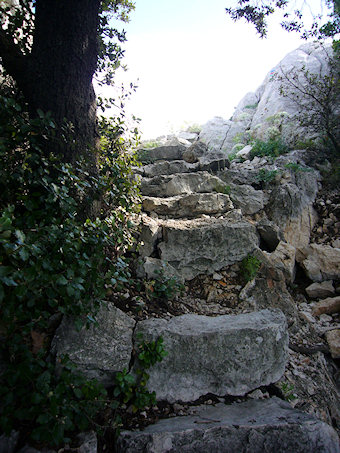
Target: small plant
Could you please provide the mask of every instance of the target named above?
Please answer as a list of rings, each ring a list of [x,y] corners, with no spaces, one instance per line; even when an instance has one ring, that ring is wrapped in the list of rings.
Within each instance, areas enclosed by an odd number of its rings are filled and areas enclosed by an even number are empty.
[[[250,153],[250,159],[254,158],[255,156],[262,157],[270,157],[275,158],[279,156],[288,152],[288,147],[283,143],[281,139],[272,139],[267,141],[256,140],[254,144],[252,145],[252,149]]]
[[[177,276],[172,276],[166,275],[165,265],[163,265],[161,269],[155,271],[156,275],[156,278],[145,283],[146,292],[147,298],[152,299],[157,298],[163,300],[172,300],[178,293],[182,292],[184,288],[183,284],[179,282]]]
[[[288,400],[289,402],[294,400],[298,397],[294,394],[294,387],[293,385],[288,383],[289,382],[281,382],[279,385],[280,388],[287,402]]]
[[[143,341],[142,333],[137,335],[139,342],[136,348],[137,366],[134,374],[129,373],[126,369],[115,374],[114,383],[113,395],[116,399],[111,406],[114,409],[120,409],[123,405],[128,406],[133,413],[155,404],[156,400],[156,393],[147,391],[147,384],[149,377],[147,370],[158,362],[160,363],[167,354],[163,345],[163,338],[161,337],[149,342]]]
[[[268,170],[264,168],[261,168],[256,178],[257,182],[262,183],[260,182],[269,183],[273,181],[274,181],[278,172],[278,170]]]
[[[258,102],[256,103],[247,105],[243,108],[248,109],[256,109],[258,106]]]
[[[224,185],[222,187],[222,185],[214,189],[218,193],[222,193],[228,195],[230,195],[231,191],[231,186],[229,185]]]
[[[202,126],[197,123],[195,123],[190,125],[186,128],[186,132],[196,133],[200,133],[202,129]]]
[[[312,170],[312,169],[304,167],[294,162],[290,162],[286,164],[285,167],[286,168],[294,172],[294,173],[303,172],[311,172]]]
[[[256,275],[261,265],[261,261],[257,258],[254,256],[249,254],[247,257],[242,260],[240,267],[240,271],[243,278],[246,282],[248,282],[252,280]]]

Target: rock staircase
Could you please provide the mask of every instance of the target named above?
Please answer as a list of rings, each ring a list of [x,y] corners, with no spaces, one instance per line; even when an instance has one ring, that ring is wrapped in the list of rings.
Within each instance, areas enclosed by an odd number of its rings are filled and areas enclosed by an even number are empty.
[[[287,163],[292,162],[306,169],[301,152],[292,152],[275,160],[254,158],[251,162],[244,157],[230,163],[218,153],[212,155],[201,141],[189,143],[175,139],[161,146],[141,153],[148,161],[135,171],[140,179],[143,198],[141,220],[140,277],[157,278],[157,271],[165,266],[165,272],[186,282],[208,277],[229,290],[228,279],[243,258],[250,254],[259,257],[262,263],[259,274],[237,294],[238,306],[231,309],[221,305],[217,316],[197,314],[194,309],[185,315],[136,320],[110,303],[101,309],[97,317],[99,326],[77,332],[71,322],[64,319],[55,336],[52,349],[58,355],[67,353],[83,372],[109,386],[115,373],[123,369],[134,370],[134,345],[140,333],[147,342],[162,336],[168,356],[150,369],[149,390],[156,392],[157,400],[172,405],[175,411],[169,419],[161,420],[141,431],[123,431],[115,445],[106,445],[106,451],[163,453],[168,452],[205,453],[210,450],[218,453],[243,452],[339,452],[339,438],[334,428],[311,413],[305,413],[267,392],[268,387],[281,379],[293,376],[302,389],[311,392],[311,382],[299,367],[306,357],[291,349],[296,341],[318,341],[312,327],[300,324],[301,314],[285,285],[294,281],[296,260],[309,272],[315,272],[316,246],[307,246],[316,217],[312,205],[318,189],[318,173],[310,169],[296,173],[287,169]],[[311,372],[313,379],[328,398],[326,402],[318,398],[319,407],[328,412],[327,422],[338,417],[340,396],[331,380],[324,358],[320,356]],[[340,249],[332,249],[330,264],[321,273],[328,278],[340,278],[338,266]],[[261,169],[275,172],[275,181],[260,183],[257,176]],[[209,308],[212,291],[201,304]],[[208,405],[199,402],[213,395]]]
[[[145,262],[139,272],[151,278],[163,263],[167,264],[167,272],[188,281],[201,274],[210,274],[241,260],[249,254],[260,250],[260,245],[264,240],[273,253],[283,247],[285,253],[289,247],[286,240],[308,242],[310,230],[306,232],[308,239],[290,233],[293,224],[303,225],[307,210],[310,217],[310,200],[315,197],[317,186],[315,177],[300,181],[286,174],[274,189],[265,190],[256,186],[256,161],[248,168],[243,164],[243,174],[239,174],[240,169],[217,156],[205,160],[200,141],[193,144],[173,143],[153,149],[148,157],[154,161],[140,168],[143,213],[141,238],[145,242],[139,253]],[[156,392],[158,399],[174,403],[195,401],[203,395],[212,394],[221,398],[227,395],[244,396],[258,388],[278,381],[283,375],[288,356],[288,331],[286,317],[280,309],[266,309],[238,315],[206,316],[191,314],[174,317],[169,320],[153,318],[138,322],[135,328],[135,335],[141,332],[146,340],[153,340],[162,335],[168,355],[161,363],[154,366],[150,373],[149,389]],[[117,451],[122,452],[227,452],[339,452],[339,439],[333,428],[310,415],[300,412],[277,397],[235,403],[231,405],[196,406],[191,414],[160,421],[141,431],[123,431],[118,439]],[[281,203],[287,200],[284,194],[290,199],[289,215],[275,213],[275,203],[280,196]],[[281,265],[289,276],[289,262]],[[258,163],[260,168],[272,165],[265,161]],[[282,159],[281,168],[287,163],[287,159]]]

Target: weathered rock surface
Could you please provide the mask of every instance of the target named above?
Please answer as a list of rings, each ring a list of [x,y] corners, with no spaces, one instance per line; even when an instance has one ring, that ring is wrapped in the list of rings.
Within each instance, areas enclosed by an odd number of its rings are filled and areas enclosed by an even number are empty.
[[[268,400],[259,400],[231,405],[218,405],[214,407],[199,407],[195,415],[162,420],[153,425],[149,426],[142,431],[123,431],[118,440],[118,451],[128,453],[142,452],[151,453],[205,453],[209,452],[224,453],[257,453],[268,452],[285,453],[289,452],[300,453],[339,453],[339,439],[333,428],[313,417],[305,413],[293,409],[289,404],[274,397]]]
[[[157,161],[152,164],[144,165],[139,172],[141,174],[146,177],[152,177],[162,175],[170,175],[176,173],[185,173],[194,172],[199,170],[199,164],[194,164],[188,163],[183,160],[176,160],[172,161]]]
[[[241,260],[254,250],[259,245],[259,239],[254,225],[242,218],[238,218],[234,216],[218,219],[214,218],[206,219],[199,219],[183,221],[170,220],[163,223],[163,240],[158,246],[160,253],[161,259],[168,262],[180,272],[184,278],[189,280],[199,274],[207,271],[212,272]]]
[[[209,215],[222,214],[233,209],[233,205],[228,195],[220,193],[204,193],[200,194],[180,195],[177,196],[164,198],[154,197],[144,197],[142,204],[143,210],[149,213],[154,212],[160,215],[175,218],[193,218],[204,214]]]
[[[319,316],[323,314],[327,314],[340,313],[340,296],[336,296],[338,297],[333,297],[327,298],[316,303],[313,308],[313,313],[315,316]]]
[[[164,346],[168,353],[161,363],[154,366],[150,371],[149,389],[156,392],[158,400],[177,401],[189,401],[194,400],[207,393],[213,393],[217,395],[242,395],[262,385],[267,385],[278,380],[282,376],[287,358],[288,336],[285,316],[278,310],[265,310],[242,315],[210,317],[190,314],[172,318],[169,322],[163,319],[150,319],[138,323],[136,333],[142,332],[144,338],[148,340],[163,336]]]
[[[248,185],[240,185],[230,184],[230,197],[233,203],[236,208],[240,208],[243,214],[247,215],[251,215],[263,209],[265,205],[268,200],[268,198],[262,190],[255,190],[252,186]]]
[[[301,249],[297,255],[297,261],[300,262],[307,276],[314,282],[320,282],[324,280],[340,279],[340,249],[327,245],[315,244],[311,244],[306,247]]]
[[[186,140],[175,138],[177,137],[172,137],[172,139],[166,141],[158,146],[151,148],[141,148],[138,153],[139,159],[141,162],[146,163],[152,162],[160,160],[165,160],[169,161],[174,160],[178,160],[182,159],[182,155],[189,145],[190,147],[190,142],[186,142]]]
[[[332,296],[335,292],[334,285],[333,287],[333,282],[329,280],[330,281],[326,281],[319,283],[314,283],[308,286],[305,290],[308,296],[312,298],[316,298],[321,299],[329,297],[327,296]]]
[[[226,185],[217,177],[212,175],[207,172],[198,172],[196,173],[189,173],[177,174],[169,176],[158,176],[151,178],[143,178],[141,182],[141,191],[144,196],[159,197],[170,197],[185,194],[217,192],[221,192]]]
[[[96,317],[98,324],[97,326],[92,326],[87,330],[85,326],[79,333],[75,327],[72,319],[64,319],[59,327],[53,340],[52,349],[56,352],[57,356],[64,354],[68,354],[70,358],[87,377],[97,379],[105,385],[112,385],[112,376],[117,372],[129,367],[129,363],[131,358],[132,344],[132,335],[135,324],[134,320],[117,308],[111,303],[101,307]]]
[[[335,359],[339,359],[340,357],[340,329],[335,329],[330,331],[326,332],[326,339],[328,343],[332,357]]]

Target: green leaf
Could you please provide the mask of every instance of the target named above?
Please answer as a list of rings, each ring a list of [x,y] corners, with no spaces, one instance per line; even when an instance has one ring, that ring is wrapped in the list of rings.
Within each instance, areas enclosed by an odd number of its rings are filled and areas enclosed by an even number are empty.
[[[68,284],[68,280],[63,276],[60,276],[56,281],[56,283],[59,285],[63,285],[61,286]]]

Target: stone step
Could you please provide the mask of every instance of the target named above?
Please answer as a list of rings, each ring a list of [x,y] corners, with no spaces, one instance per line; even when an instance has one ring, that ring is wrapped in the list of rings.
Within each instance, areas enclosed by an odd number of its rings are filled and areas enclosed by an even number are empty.
[[[171,160],[173,161],[162,160],[147,164],[140,167],[134,167],[134,171],[135,173],[144,177],[152,177],[162,175],[171,175],[179,173],[186,173],[199,171],[203,171],[216,172],[224,169],[229,166],[229,161],[225,159],[216,159],[218,160],[204,161],[197,161],[193,163],[186,162],[185,160]]]
[[[209,217],[190,220],[182,220],[170,219],[162,222],[162,238],[158,246],[159,253],[162,260],[167,262],[177,270],[187,281],[200,274],[208,274],[240,261],[259,246],[259,237],[255,225],[246,220],[236,211],[231,211],[222,218]]]
[[[200,163],[188,163],[183,160],[176,160],[170,161],[162,160],[151,164],[145,165],[137,169],[136,168],[136,173],[141,175],[145,177],[152,177],[162,175],[170,175],[180,173],[192,173],[200,170]]]
[[[203,193],[218,192],[223,194],[226,189],[226,185],[222,180],[217,177],[212,175],[206,171],[200,171],[200,172],[169,175],[162,175],[151,178],[141,178],[141,192],[143,196],[160,197],[170,197],[184,194]]]
[[[169,161],[174,160],[178,160],[182,159],[183,152],[192,144],[184,140],[175,138],[165,143],[151,148],[140,148],[137,152],[137,157],[140,162],[145,163],[151,163],[160,160],[165,160]]]
[[[139,322],[134,335],[142,334],[145,341],[152,341],[161,336],[164,342],[164,347],[168,354],[161,363],[150,368],[148,386],[150,391],[155,391],[158,400],[165,400],[171,403],[178,401],[186,402],[193,401],[204,395],[211,393],[219,396],[230,395],[243,395],[256,388],[274,383],[283,376],[288,353],[288,336],[286,318],[280,310],[266,310],[238,315],[225,315],[213,317],[191,314],[175,317],[169,320],[152,318]]]
[[[228,195],[220,193],[199,193],[201,194],[180,195],[166,198],[154,197],[144,197],[142,204],[142,209],[148,213],[154,212],[158,215],[176,218],[194,218],[203,214],[210,215],[217,215],[223,214],[233,209],[233,205]]]
[[[203,406],[197,407],[197,414],[160,420],[155,424],[148,426],[142,431],[122,431],[118,439],[116,452],[124,453],[144,452],[149,453],[208,453],[275,453],[339,453],[339,439],[334,429],[313,416],[294,409],[288,403],[275,397],[267,400],[256,400],[230,405],[221,404],[211,407]]]

